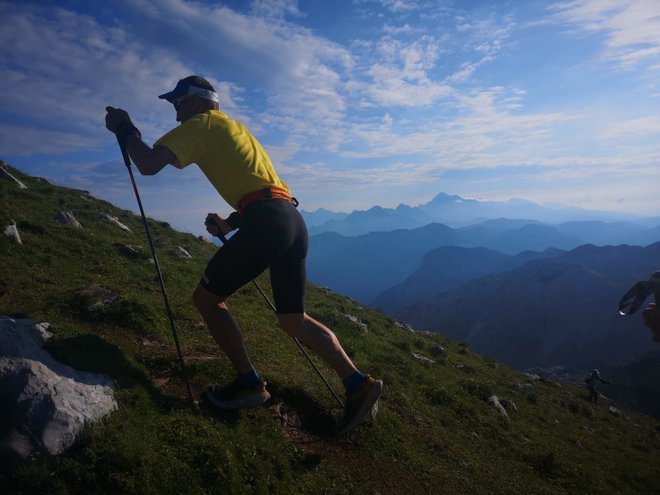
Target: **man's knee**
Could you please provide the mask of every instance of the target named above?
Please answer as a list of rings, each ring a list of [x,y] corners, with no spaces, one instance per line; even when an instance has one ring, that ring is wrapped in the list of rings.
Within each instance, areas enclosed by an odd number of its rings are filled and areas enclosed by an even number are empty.
[[[291,336],[298,337],[302,332],[304,326],[305,314],[277,314],[279,326],[284,330],[284,332]]]
[[[224,302],[226,298],[222,298],[212,293],[202,286],[198,285],[192,296],[193,303],[202,314],[207,311],[224,306]]]

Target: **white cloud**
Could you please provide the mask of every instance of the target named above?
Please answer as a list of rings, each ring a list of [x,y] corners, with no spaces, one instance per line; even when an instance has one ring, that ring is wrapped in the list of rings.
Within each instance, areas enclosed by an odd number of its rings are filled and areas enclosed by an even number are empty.
[[[30,156],[36,153],[53,154],[57,155],[68,153],[74,150],[85,150],[90,151],[99,148],[99,139],[91,133],[78,132],[73,128],[67,129],[66,125],[58,129],[48,129],[25,125],[9,124],[0,122],[0,149],[4,155]]]
[[[382,7],[394,13],[404,13],[419,10],[429,6],[423,2],[412,0],[354,0],[354,3],[359,4],[378,4]]]
[[[639,138],[649,136],[654,136],[660,141],[660,117],[656,116],[651,116],[614,123],[604,132],[602,138],[608,140],[623,138],[628,139],[632,137]]]
[[[154,92],[166,89],[173,77],[171,73],[185,70],[184,66],[164,52],[157,49],[145,50],[122,29],[102,26],[91,17],[56,8],[45,8],[5,4],[0,6],[0,59],[0,105],[5,113],[21,115],[23,132],[13,130],[11,148],[20,147],[21,137],[28,134],[33,141],[23,148],[23,153],[44,153],[86,150],[100,146],[108,137],[103,121],[107,104],[139,111],[146,118],[144,123],[147,133],[156,127],[166,114],[165,106],[158,107]]]
[[[287,15],[295,17],[302,17],[304,14],[300,12],[297,0],[252,0],[251,5],[251,12],[256,15],[261,16],[275,18],[282,18]]]
[[[530,35],[528,46],[517,41],[519,18],[510,17],[501,5],[485,3],[476,8],[431,1],[359,0],[357,18],[368,10],[370,28],[333,40],[303,25],[313,13],[302,11],[311,4],[292,0],[258,0],[250,3],[204,2],[177,0],[127,0],[105,6],[97,17],[37,3],[0,2],[0,150],[15,155],[95,151],[113,141],[103,126],[104,106],[110,104],[129,109],[148,142],[175,125],[172,108],[155,96],[172,88],[178,79],[194,72],[209,78],[220,94],[222,110],[244,122],[264,144],[288,182],[305,191],[328,190],[376,191],[385,184],[429,184],[444,180],[448,172],[472,174],[465,182],[475,182],[476,171],[487,171],[493,181],[504,181],[510,171],[541,169],[540,179],[579,180],[600,172],[622,173],[627,167],[643,175],[658,156],[658,146],[650,143],[660,127],[653,105],[625,106],[617,101],[585,102],[571,87],[562,100],[548,91],[540,97],[525,74],[505,74],[496,63],[507,56],[506,67],[517,67],[515,56],[529,56],[541,40]],[[660,67],[659,3],[639,0],[577,0],[553,4],[548,22],[584,34],[599,34],[603,41],[603,58],[623,67]],[[156,196],[156,184],[164,191],[180,181],[182,175],[160,175],[157,181],[147,181],[145,194]],[[72,181],[92,183],[103,180],[96,170],[82,168]],[[654,78],[648,73],[645,87],[637,90],[641,97],[653,95]],[[186,187],[198,187],[200,182],[188,181]]]
[[[550,9],[553,13],[551,21],[572,25],[589,33],[596,33],[605,35],[605,47],[602,57],[607,60],[613,60],[625,68],[635,67],[644,61],[656,65],[660,55],[660,3],[655,0],[575,0],[551,5]]]

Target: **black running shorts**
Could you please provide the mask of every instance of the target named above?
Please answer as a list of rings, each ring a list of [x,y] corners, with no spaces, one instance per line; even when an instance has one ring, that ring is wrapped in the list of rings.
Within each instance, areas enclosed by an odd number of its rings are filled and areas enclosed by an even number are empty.
[[[234,235],[218,250],[209,263],[200,283],[205,288],[219,297],[226,298],[270,267],[270,274],[275,306],[278,314],[303,313],[306,277],[306,258],[308,247],[308,234],[303,218],[291,202],[281,199],[267,199],[252,202],[245,208],[239,231]]]

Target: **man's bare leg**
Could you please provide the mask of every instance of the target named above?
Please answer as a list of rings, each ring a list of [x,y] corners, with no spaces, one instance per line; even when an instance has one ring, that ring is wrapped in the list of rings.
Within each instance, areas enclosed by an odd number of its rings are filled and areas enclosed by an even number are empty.
[[[253,368],[244,345],[242,332],[227,308],[225,300],[213,294],[203,287],[199,285],[193,295],[193,300],[200,313],[205,321],[210,333],[221,349],[230,360],[239,374],[250,372]]]
[[[300,314],[278,314],[279,324],[286,333],[296,338],[303,343],[322,358],[327,364],[331,366],[342,380],[345,379],[357,371],[357,369],[345,352],[334,333],[328,328],[305,313]]]

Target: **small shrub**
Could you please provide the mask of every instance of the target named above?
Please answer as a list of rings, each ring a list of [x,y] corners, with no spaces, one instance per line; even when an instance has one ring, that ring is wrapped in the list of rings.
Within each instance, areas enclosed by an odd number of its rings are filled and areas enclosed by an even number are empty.
[[[45,228],[39,224],[28,221],[22,220],[17,223],[18,230],[38,234],[45,234]]]
[[[551,451],[547,452],[538,452],[527,455],[525,460],[534,470],[544,475],[552,477],[556,476],[559,470],[559,464],[556,455]]]
[[[438,344],[434,344],[430,346],[430,353],[436,358],[444,356],[447,352],[445,348]]]
[[[395,343],[396,347],[406,352],[411,352],[411,347],[409,342],[407,341],[399,341]]]
[[[441,386],[437,386],[435,387],[429,387],[424,390],[423,394],[428,400],[431,405],[438,406],[445,406],[450,404],[453,402],[454,398],[453,394],[446,389],[445,387]]]
[[[90,321],[116,324],[145,335],[153,335],[156,330],[158,319],[155,312],[151,307],[134,300],[120,298],[118,294],[103,288],[91,286],[86,289],[75,291],[69,300],[68,306],[73,312]]]
[[[485,402],[493,393],[490,387],[486,384],[477,382],[473,380],[469,380],[461,383],[461,387],[469,394]]]

